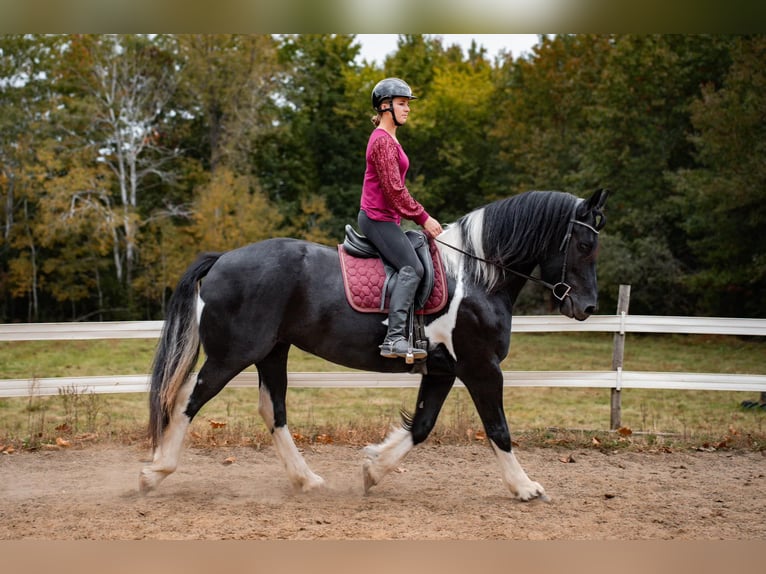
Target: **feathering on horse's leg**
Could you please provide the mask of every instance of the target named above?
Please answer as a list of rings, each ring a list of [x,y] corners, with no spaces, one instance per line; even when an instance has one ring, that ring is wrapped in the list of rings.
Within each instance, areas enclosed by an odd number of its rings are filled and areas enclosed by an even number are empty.
[[[527,501],[537,498],[548,501],[549,499],[543,487],[529,478],[518,462],[512,450],[511,438],[503,408],[502,391],[503,387],[502,374],[498,367],[494,377],[483,380],[475,379],[466,377],[462,378],[471,395],[488,437],[499,462],[503,481],[515,497],[522,501]]]
[[[363,449],[366,459],[363,464],[363,477],[365,494],[373,486],[377,484],[402,461],[414,446],[412,432],[404,425],[398,428],[393,427],[383,442],[376,445],[369,445]]]
[[[259,381],[259,412],[271,434],[276,454],[284,466],[291,483],[296,490],[306,492],[324,486],[324,479],[312,471],[298,450],[287,426],[286,410],[287,366],[287,354],[289,350],[289,345],[277,347],[267,358],[258,363]]]
[[[155,450],[153,462],[142,470],[140,480],[140,489],[146,492],[154,488],[166,477],[176,469],[187,430],[191,422],[204,404],[217,395],[234,376],[242,370],[241,366],[234,367],[217,362],[208,357],[196,378],[189,377],[180,388],[176,396],[172,413],[162,434],[161,439]]]
[[[200,342],[198,326],[204,304],[199,297],[199,281],[207,275],[219,258],[219,254],[206,253],[197,258],[185,271],[174,291],[168,305],[168,310],[153,363],[150,387],[150,405],[149,430],[154,451],[152,464],[142,469],[139,479],[139,488],[143,493],[153,489],[169,474],[175,470],[185,434],[192,416],[187,413],[187,406],[194,384],[190,375],[199,356]]]
[[[424,441],[432,430],[442,406],[455,380],[454,376],[440,376],[426,375],[422,377],[414,415],[402,412],[402,426],[398,428],[393,428],[382,443],[365,447],[364,451],[366,459],[363,465],[363,475],[365,492],[382,480],[384,476],[396,468],[414,446]]]
[[[141,492],[146,493],[156,488],[160,482],[176,470],[186,432],[192,419],[186,413],[189,398],[195,385],[193,378],[189,378],[180,388],[176,400],[175,407],[169,418],[168,423],[163,430],[160,442],[155,446],[152,463],[141,470],[139,480],[139,488]]]
[[[289,480],[295,489],[307,492],[320,487],[324,485],[324,479],[312,471],[297,448],[286,423],[280,426],[275,425],[274,412],[274,407],[269,390],[263,383],[259,387],[259,412],[272,435],[272,439],[277,456],[283,464],[288,475]]]
[[[529,501],[538,498],[546,502],[550,501],[549,497],[542,486],[528,477],[511,450],[506,451],[499,448],[495,442],[491,441],[492,446],[500,464],[502,476],[504,482],[514,496],[522,501]]]

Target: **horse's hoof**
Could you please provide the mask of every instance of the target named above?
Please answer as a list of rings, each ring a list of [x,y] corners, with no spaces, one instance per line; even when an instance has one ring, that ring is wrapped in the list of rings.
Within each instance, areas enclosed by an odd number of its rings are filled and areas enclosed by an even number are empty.
[[[372,487],[376,485],[378,481],[374,479],[370,471],[371,461],[368,460],[364,463],[362,471],[363,475],[364,493],[367,494]]]
[[[305,493],[324,487],[325,481],[322,477],[314,473],[312,473],[303,479],[300,484],[300,490]]]
[[[141,494],[147,494],[156,488],[159,484],[169,473],[162,472],[153,470],[147,467],[147,468],[142,469],[139,475],[139,490]]]
[[[151,481],[145,476],[143,470],[139,475],[139,492],[143,495],[145,495],[155,488],[155,485],[151,483]]]
[[[522,502],[526,502],[534,500],[539,500],[545,502],[551,502],[550,497],[545,492],[544,488],[538,482],[530,482],[530,484],[522,488],[516,493],[516,497]]]

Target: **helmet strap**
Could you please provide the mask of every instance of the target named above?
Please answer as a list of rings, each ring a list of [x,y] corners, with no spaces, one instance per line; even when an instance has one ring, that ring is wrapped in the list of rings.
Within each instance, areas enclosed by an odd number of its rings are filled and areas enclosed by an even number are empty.
[[[392,106],[388,111],[390,111],[394,122],[395,126],[399,127],[403,125],[397,119],[393,105]]]
[[[390,107],[385,109],[379,109],[380,114],[381,113],[390,112],[395,126],[399,127],[403,125],[397,119],[394,108],[393,103],[393,99],[389,99],[390,105],[389,103]]]

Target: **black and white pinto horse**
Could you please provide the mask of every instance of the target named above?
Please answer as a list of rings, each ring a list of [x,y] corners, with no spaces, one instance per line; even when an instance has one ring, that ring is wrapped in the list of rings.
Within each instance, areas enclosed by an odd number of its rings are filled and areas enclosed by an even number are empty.
[[[309,468],[288,431],[286,410],[287,358],[292,345],[332,362],[365,371],[404,372],[413,368],[404,361],[380,357],[378,345],[386,332],[383,315],[355,312],[345,299],[337,249],[291,238],[275,238],[252,244],[221,254],[203,254],[187,269],[172,296],[151,375],[149,430],[154,450],[153,459],[140,473],[140,491],[149,492],[176,469],[186,431],[197,412],[243,369],[255,364],[259,375],[259,412],[272,435],[274,447],[296,489],[307,491],[321,486],[324,480]],[[543,487],[529,478],[514,455],[503,406],[503,377],[500,365],[509,349],[514,301],[529,278],[549,286],[562,314],[578,320],[586,320],[597,307],[596,256],[607,190],[599,190],[585,200],[566,193],[534,191],[491,203],[460,218],[438,237],[438,245],[446,268],[449,302],[441,312],[426,317],[425,331],[430,346],[414,412],[403,414],[401,427],[392,429],[381,444],[366,446],[363,473],[365,492],[398,466],[413,447],[426,439],[456,378],[461,379],[473,400],[499,464],[502,478],[512,494],[520,500],[547,499]],[[206,358],[196,378],[191,376],[201,345]],[[528,276],[539,265],[541,279]]]

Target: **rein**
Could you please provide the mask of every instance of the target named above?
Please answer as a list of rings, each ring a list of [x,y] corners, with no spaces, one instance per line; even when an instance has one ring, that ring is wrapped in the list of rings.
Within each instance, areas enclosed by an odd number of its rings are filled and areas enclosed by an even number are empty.
[[[491,265],[542,286],[550,290],[555,298],[562,302],[569,294],[572,289],[570,285],[566,283],[566,266],[567,268],[566,254],[571,237],[573,225],[576,224],[581,225],[589,229],[598,236],[600,232],[590,225],[572,218],[570,219],[566,234],[560,246],[560,251],[565,253],[564,262],[562,266],[562,271],[561,280],[555,284],[547,282],[541,278],[526,274],[509,267],[496,262],[485,259],[441,240],[437,238],[432,238],[437,242],[458,252],[475,260]]]

